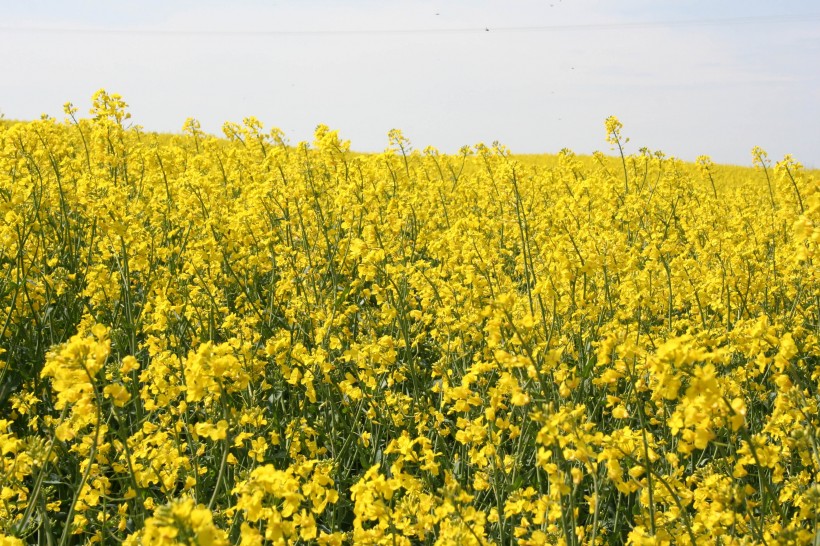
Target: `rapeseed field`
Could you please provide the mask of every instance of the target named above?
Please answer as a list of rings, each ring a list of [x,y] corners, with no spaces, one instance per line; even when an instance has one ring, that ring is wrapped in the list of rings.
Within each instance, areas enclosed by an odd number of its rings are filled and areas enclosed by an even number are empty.
[[[704,155],[694,165],[648,149],[631,151],[617,118],[606,119],[600,140],[608,155],[518,157],[500,144],[468,146],[455,155],[417,149],[397,130],[383,154],[357,154],[335,131],[319,126],[313,143],[291,143],[253,118],[224,125],[222,138],[207,135],[190,119],[180,135],[155,135],[133,125],[123,98],[100,90],[88,118],[67,104],[66,118],[0,125],[0,544],[394,545],[621,544],[819,544],[820,540],[820,254],[820,178],[788,156],[777,162],[755,147],[749,168],[716,165]]]

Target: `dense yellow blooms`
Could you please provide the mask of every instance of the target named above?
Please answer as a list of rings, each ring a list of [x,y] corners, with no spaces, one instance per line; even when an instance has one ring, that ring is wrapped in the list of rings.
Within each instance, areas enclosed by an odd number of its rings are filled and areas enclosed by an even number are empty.
[[[69,103],[65,119],[0,124],[0,545],[40,544],[438,544],[810,544],[820,538],[820,257],[820,182],[791,156],[773,164],[761,148],[752,150],[752,168],[720,166],[703,155],[693,165],[644,149],[630,155],[619,119],[606,119],[604,139],[616,155],[517,157],[499,144],[466,147],[453,156],[417,149],[397,130],[383,154],[358,154],[329,127],[318,126],[314,142],[292,144],[254,118],[224,125],[224,138],[206,135],[195,120],[187,120],[180,135],[155,135],[133,126],[123,98],[100,90],[86,119]]]

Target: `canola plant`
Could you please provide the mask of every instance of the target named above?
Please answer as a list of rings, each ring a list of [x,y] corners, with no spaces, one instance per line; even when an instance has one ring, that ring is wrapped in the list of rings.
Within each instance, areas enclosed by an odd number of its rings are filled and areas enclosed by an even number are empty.
[[[579,157],[567,150],[547,159],[517,157],[499,144],[465,147],[457,155],[415,149],[399,131],[392,131],[384,154],[357,154],[334,130],[318,126],[313,143],[291,144],[253,118],[223,125],[224,137],[209,136],[191,119],[179,135],[151,135],[132,123],[121,96],[99,91],[87,119],[67,104],[66,119],[0,124],[0,544],[397,545],[612,544],[817,544],[820,539],[820,364],[817,338],[820,334],[820,181],[791,157],[773,163],[762,149],[753,149],[753,169],[715,165],[704,155],[694,165],[644,149],[628,154],[618,119],[606,119],[605,138],[614,154]]]

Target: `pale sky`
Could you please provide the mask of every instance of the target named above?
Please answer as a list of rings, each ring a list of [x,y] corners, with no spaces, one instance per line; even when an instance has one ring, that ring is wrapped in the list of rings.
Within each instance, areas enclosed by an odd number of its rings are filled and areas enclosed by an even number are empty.
[[[750,148],[761,145],[775,161],[790,152],[808,167],[820,167],[820,1],[711,0],[507,0],[203,1],[146,0],[137,2],[33,0],[22,2],[0,1],[0,111],[9,119],[33,119],[44,113],[62,119],[62,104],[70,100],[85,113],[97,88],[122,94],[136,122],[149,130],[178,132],[187,116],[197,118],[208,132],[220,134],[221,123],[255,115],[267,128],[280,127],[292,143],[311,139],[316,124],[327,124],[360,151],[382,151],[387,145],[387,131],[399,127],[419,150],[430,144],[447,153],[478,142],[500,141],[516,153],[554,153],[565,147],[580,153],[609,150],[602,125],[608,115],[618,115],[630,140],[627,153],[645,147],[689,160],[706,153],[719,163],[751,164]]]

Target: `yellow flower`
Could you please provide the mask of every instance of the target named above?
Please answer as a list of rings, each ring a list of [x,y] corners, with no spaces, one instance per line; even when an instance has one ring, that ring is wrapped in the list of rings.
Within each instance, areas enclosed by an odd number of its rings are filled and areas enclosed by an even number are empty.
[[[621,403],[612,409],[612,416],[617,419],[623,419],[628,418],[629,414],[625,407]]]
[[[103,392],[106,397],[112,399],[115,406],[122,407],[127,403],[130,398],[130,395],[128,391],[123,385],[115,384],[111,384],[104,387]]]
[[[213,441],[223,440],[226,439],[229,426],[226,420],[221,420],[215,425],[208,423],[199,423],[194,426],[194,429],[197,435],[201,436],[205,436],[209,438]]]

